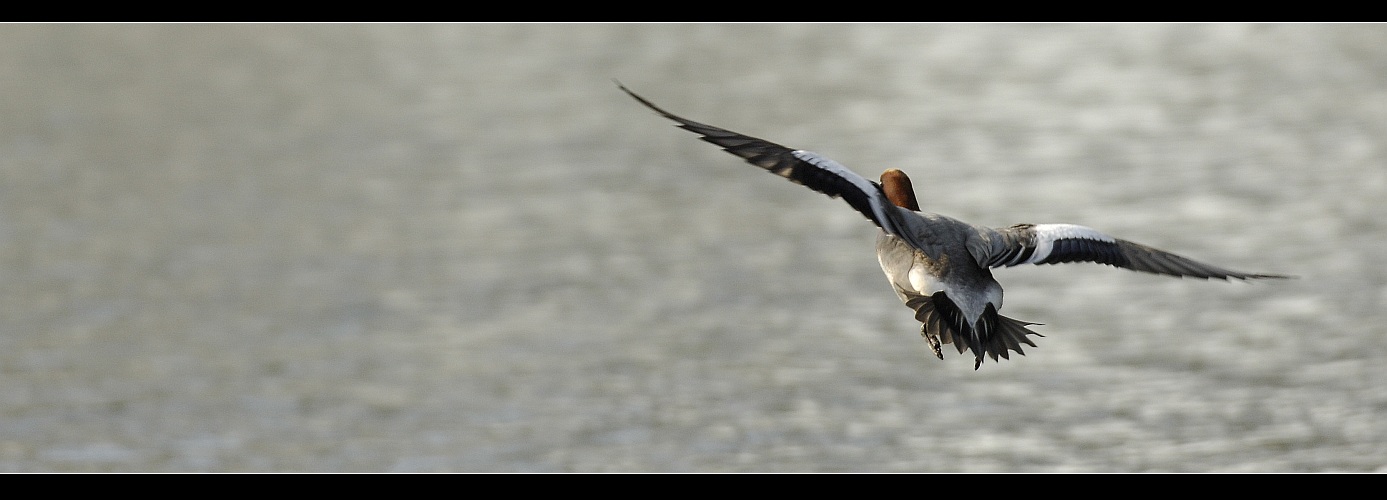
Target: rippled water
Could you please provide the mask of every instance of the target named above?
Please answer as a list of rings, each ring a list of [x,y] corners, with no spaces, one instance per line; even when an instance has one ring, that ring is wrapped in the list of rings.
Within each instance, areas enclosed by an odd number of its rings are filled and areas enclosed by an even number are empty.
[[[1362,25],[9,25],[0,31],[0,391],[0,471],[916,472],[1382,471],[1387,464],[1387,202],[1387,26]],[[642,108],[614,88],[613,77],[678,114],[829,156],[869,176],[891,166],[912,174],[925,208],[977,223],[1073,222],[1240,270],[1297,274],[1295,281],[1246,284],[1179,280],[1077,265],[1003,270],[1008,315],[1046,324],[1028,356],[974,369],[967,355],[935,360],[876,266],[872,226],[843,204],[749,167]]]

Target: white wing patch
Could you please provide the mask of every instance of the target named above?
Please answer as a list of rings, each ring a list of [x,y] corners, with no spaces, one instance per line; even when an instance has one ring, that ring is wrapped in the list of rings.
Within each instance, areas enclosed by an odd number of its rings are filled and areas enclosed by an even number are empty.
[[[1055,242],[1059,240],[1072,239],[1085,239],[1112,243],[1116,242],[1115,238],[1089,227],[1071,224],[1037,224],[1032,228],[1036,236],[1036,249],[1025,263],[1036,264],[1044,261],[1050,256]]]
[[[807,163],[847,181],[867,196],[871,209],[880,225],[889,233],[901,236],[902,232],[900,228],[895,227],[895,222],[886,212],[886,207],[889,203],[876,184],[833,160],[805,150],[795,150],[790,153],[795,157]]]

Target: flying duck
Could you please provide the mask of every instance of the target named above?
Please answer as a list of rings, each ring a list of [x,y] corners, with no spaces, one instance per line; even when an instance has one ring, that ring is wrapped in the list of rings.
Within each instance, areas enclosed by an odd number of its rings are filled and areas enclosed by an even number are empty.
[[[921,333],[938,359],[943,359],[941,344],[953,344],[961,354],[970,349],[975,356],[975,371],[986,357],[1009,359],[1008,350],[1024,355],[1021,344],[1036,346],[1027,335],[1043,336],[1027,328],[1034,324],[999,315],[1004,290],[993,277],[990,268],[1077,262],[1090,262],[1167,276],[1230,280],[1277,279],[1290,276],[1232,271],[1144,245],[1114,237],[1089,227],[1071,224],[1018,224],[999,229],[970,224],[944,215],[921,212],[908,176],[898,169],[887,169],[878,183],[864,178],[835,161],[810,151],[795,149],[672,115],[618,83],[619,88],[650,109],[751,164],[833,198],[840,197],[881,229],[876,242],[879,264],[896,293],[922,324]]]

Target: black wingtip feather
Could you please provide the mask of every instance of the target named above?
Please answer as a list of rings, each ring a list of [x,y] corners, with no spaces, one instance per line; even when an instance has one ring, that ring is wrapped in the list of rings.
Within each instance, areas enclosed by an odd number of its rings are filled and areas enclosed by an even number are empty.
[[[797,156],[795,151],[782,145],[693,121],[670,113],[641,97],[617,82],[619,88],[643,105],[663,116],[678,123],[678,127],[699,135],[701,140],[721,147],[724,151],[741,158],[747,162],[796,183],[833,198],[842,198],[852,207],[877,226],[892,231],[892,221],[882,220],[883,216],[874,210],[871,198],[878,195],[884,198],[880,185],[875,182],[864,179],[866,185],[854,185],[854,181],[828,171]],[[875,189],[875,193],[862,191],[865,189]]]

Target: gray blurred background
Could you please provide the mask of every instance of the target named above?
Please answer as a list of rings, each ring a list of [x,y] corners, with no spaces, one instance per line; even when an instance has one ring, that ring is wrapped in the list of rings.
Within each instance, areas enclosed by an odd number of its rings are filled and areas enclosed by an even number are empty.
[[[0,27],[0,471],[606,472],[1382,472],[1387,462],[1387,25],[1330,25],[41,25]],[[831,157],[872,178],[889,166],[911,173],[925,208],[981,224],[1072,222],[1239,270],[1296,274],[1300,280],[1246,284],[1173,279],[1081,265],[1001,269],[1008,316],[1043,323],[1038,349],[974,371],[969,355],[935,360],[881,274],[872,248],[876,229],[846,205],[750,167],[641,107],[615,88],[613,77],[677,114]]]

